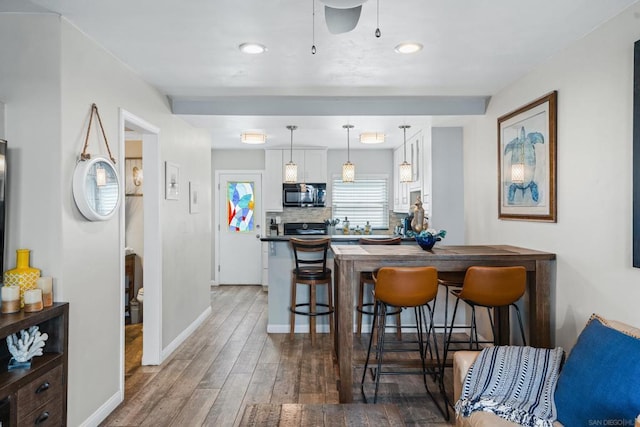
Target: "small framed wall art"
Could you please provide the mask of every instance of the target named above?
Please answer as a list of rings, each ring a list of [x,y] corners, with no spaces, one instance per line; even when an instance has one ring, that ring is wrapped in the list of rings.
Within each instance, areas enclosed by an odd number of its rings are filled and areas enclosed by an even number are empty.
[[[498,118],[498,164],[499,190],[498,211],[500,219],[535,221],[556,222],[556,135],[557,91],[554,91],[514,111]]]
[[[180,189],[179,178],[180,168],[177,164],[169,162],[165,162],[165,199],[170,200],[179,200]]]
[[[143,181],[142,158],[125,158],[125,196],[143,196]]]

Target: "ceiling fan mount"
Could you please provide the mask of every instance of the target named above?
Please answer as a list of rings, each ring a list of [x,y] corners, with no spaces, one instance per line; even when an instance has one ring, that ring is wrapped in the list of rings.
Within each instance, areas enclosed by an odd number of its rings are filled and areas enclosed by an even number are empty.
[[[367,0],[319,0],[325,4],[325,20],[329,31],[333,34],[338,34],[348,32],[355,28],[360,18],[362,6]]]

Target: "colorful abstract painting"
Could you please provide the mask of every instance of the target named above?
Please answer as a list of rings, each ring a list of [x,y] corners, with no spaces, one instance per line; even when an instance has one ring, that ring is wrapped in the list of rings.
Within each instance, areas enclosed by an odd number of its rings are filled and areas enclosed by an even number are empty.
[[[252,232],[254,229],[254,182],[227,182],[227,207],[228,227],[229,231],[236,232]]]

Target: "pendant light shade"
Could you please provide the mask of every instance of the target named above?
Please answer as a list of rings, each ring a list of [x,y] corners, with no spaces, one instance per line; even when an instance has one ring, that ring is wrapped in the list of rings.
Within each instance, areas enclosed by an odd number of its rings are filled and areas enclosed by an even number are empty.
[[[354,127],[353,125],[347,124],[342,126],[347,130],[347,153],[348,155],[347,162],[344,163],[342,169],[342,182],[354,182],[355,178],[355,166],[350,161],[350,146],[349,142],[350,138],[350,129]]]
[[[412,182],[412,165],[406,161],[406,129],[410,128],[410,125],[400,125],[399,128],[403,129],[404,136],[403,140],[404,148],[404,161],[400,164],[399,169],[399,174],[400,182],[405,183]]]
[[[294,130],[298,127],[294,125],[285,126],[290,130],[291,135],[290,156],[290,160],[285,166],[285,180],[283,180],[287,183],[293,183],[297,182],[297,166],[292,160],[293,133]]]

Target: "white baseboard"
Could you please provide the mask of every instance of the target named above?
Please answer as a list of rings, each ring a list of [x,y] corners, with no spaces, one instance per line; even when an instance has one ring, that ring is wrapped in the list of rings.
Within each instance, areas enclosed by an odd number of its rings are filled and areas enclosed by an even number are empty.
[[[162,351],[161,356],[161,360],[164,361],[170,355],[198,328],[211,313],[211,306],[208,306],[194,322],[193,322],[166,347]]]
[[[279,325],[267,324],[267,333],[289,333],[291,327],[287,324],[283,324]],[[309,333],[310,329],[308,324],[296,325],[294,333]],[[317,333],[329,333],[329,329],[330,329],[328,324],[317,325],[316,329]]]
[[[124,399],[124,395],[122,391],[118,391],[110,398],[96,411],[88,418],[80,424],[80,427],[93,427],[97,426],[109,416],[115,409]]]
[[[289,333],[289,324],[267,324],[267,333]],[[309,333],[309,324],[304,324],[302,325],[296,325],[294,333]],[[316,330],[320,333],[329,333],[329,324],[323,324],[318,326]],[[408,333],[415,332],[416,330],[415,326],[407,325],[402,326],[402,332]],[[370,333],[371,329],[371,324],[362,324],[362,333]],[[453,333],[463,333],[467,331],[462,325],[458,328],[454,327]],[[387,325],[387,332],[391,333],[395,332],[395,326]],[[436,331],[443,328],[442,326],[436,326]],[[354,333],[356,332],[355,323],[354,325]],[[484,338],[480,337],[481,341]]]

